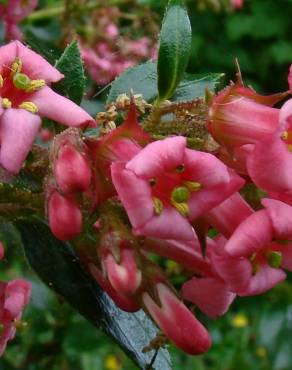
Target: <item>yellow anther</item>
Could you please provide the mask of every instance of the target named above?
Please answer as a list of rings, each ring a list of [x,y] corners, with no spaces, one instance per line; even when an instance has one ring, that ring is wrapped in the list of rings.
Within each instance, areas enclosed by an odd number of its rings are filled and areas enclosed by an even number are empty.
[[[27,92],[32,92],[36,91],[40,89],[46,85],[45,80],[39,79],[37,80],[31,80],[29,85],[28,86],[25,90]]]
[[[6,108],[11,108],[12,104],[12,102],[7,98],[3,98],[2,101],[2,107],[8,109]]]
[[[283,131],[281,135],[281,139],[286,140],[288,139],[288,131]]]
[[[20,58],[16,58],[14,62],[12,63],[11,70],[11,75],[13,75],[17,73],[20,73],[22,68],[22,62]]]
[[[38,111],[38,107],[32,102],[26,101],[28,102],[24,102],[19,105],[19,109],[20,108],[24,109],[32,113],[37,113]]]
[[[0,75],[0,88],[2,88],[4,83],[4,80],[1,74]]]
[[[189,208],[187,203],[178,203],[174,201],[171,202],[171,203],[177,210],[182,216],[187,217],[189,214]]]
[[[156,197],[154,197],[152,198],[153,202],[154,212],[158,215],[160,215],[163,209],[163,205],[162,201],[158,198]]]
[[[202,186],[199,182],[189,181],[185,181],[183,184],[187,187],[189,191],[194,192],[199,190],[203,187]]]

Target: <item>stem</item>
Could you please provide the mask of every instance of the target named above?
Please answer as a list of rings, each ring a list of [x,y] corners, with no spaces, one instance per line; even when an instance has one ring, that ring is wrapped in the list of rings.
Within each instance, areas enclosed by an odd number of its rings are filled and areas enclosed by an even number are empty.
[[[38,21],[36,20],[41,20],[54,17],[56,16],[60,16],[64,13],[65,7],[64,5],[60,5],[62,6],[51,7],[44,9],[39,10],[34,12],[26,18],[26,21],[31,22]],[[123,5],[128,3],[132,1],[133,0],[108,0],[107,5],[108,6],[112,6]],[[89,11],[102,7],[102,4],[97,3],[97,1],[93,1],[84,6],[84,9],[88,10]]]

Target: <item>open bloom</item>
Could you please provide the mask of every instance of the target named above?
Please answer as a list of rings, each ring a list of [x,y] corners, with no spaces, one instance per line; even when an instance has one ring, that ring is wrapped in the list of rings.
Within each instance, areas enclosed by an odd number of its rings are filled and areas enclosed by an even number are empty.
[[[0,357],[5,350],[7,343],[15,337],[16,332],[16,328],[20,321],[24,308],[28,303],[30,298],[31,288],[30,283],[22,279],[16,279],[9,282],[0,282]],[[0,257],[3,258],[4,250],[1,241],[0,244]]]
[[[191,222],[221,202],[237,190],[243,185],[243,180],[228,170],[226,166],[211,154],[188,149],[186,145],[186,137],[172,137],[149,144],[130,160],[126,162],[116,162],[111,165],[112,180],[131,221],[135,234],[161,238],[163,239],[190,240],[194,239],[194,234]]]
[[[41,117],[46,117],[64,125],[81,127],[90,124],[94,124],[94,120],[81,108],[66,98],[56,93],[49,87],[51,83],[59,81],[63,76],[60,72],[39,55],[23,45],[18,40],[0,48],[0,164],[10,172],[17,173],[20,169],[37,134],[41,124]]]
[[[243,221],[236,229],[224,247],[224,253],[215,257],[214,264],[218,272],[224,280],[229,282],[234,290],[240,295],[251,295],[260,294],[264,292],[285,279],[286,275],[283,269],[292,270],[292,244],[290,241],[292,238],[292,207],[282,202],[272,199],[264,199],[262,202],[266,208],[254,213]]]

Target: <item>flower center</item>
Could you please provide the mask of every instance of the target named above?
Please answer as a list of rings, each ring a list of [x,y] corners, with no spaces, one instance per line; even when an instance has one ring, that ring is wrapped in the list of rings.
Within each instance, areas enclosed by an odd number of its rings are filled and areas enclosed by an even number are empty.
[[[176,209],[179,213],[185,217],[189,216],[189,209],[188,202],[192,195],[192,193],[197,191],[201,189],[201,184],[197,182],[189,180],[190,175],[187,168],[183,165],[178,166],[171,171],[165,172],[159,176],[154,178],[149,179],[149,184],[152,190],[153,209],[156,215],[160,215],[163,210],[163,207],[170,205]]]
[[[22,62],[20,58],[16,58],[10,67],[3,66],[2,70],[2,74],[0,74],[0,95],[2,99],[2,107],[6,109],[13,108],[17,108],[24,109],[32,113],[36,113],[38,111],[38,107],[32,102],[30,100],[32,93],[40,89],[45,86],[45,81],[40,79],[36,80],[31,79],[23,70],[23,66]]]

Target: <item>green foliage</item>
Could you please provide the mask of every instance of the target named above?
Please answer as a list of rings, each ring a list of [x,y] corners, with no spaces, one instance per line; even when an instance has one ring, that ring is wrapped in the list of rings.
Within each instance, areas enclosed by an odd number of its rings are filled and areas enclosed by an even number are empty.
[[[148,345],[150,341],[156,335],[157,330],[142,310],[132,315],[119,309],[115,305],[98,286],[82,269],[76,256],[73,252],[68,243],[64,243],[56,239],[51,233],[47,225],[39,219],[18,219],[15,223],[21,235],[25,253],[30,264],[35,271],[46,284],[68,302],[88,320],[96,327],[101,329],[118,343],[140,368],[144,369],[153,357],[153,353],[143,353],[142,349]],[[153,365],[153,370],[166,370],[171,369],[169,356],[167,350],[160,350]]]
[[[156,63],[149,61],[145,63],[129,69],[120,76],[113,82],[107,100],[107,104],[115,100],[119,94],[132,92],[135,94],[142,94],[144,99],[149,102],[154,101],[158,95],[157,86],[157,80]],[[184,75],[172,98],[173,101],[185,101],[204,96],[206,87],[213,92],[221,81],[224,75],[219,73],[207,73],[205,74],[184,74]]]
[[[85,79],[83,65],[78,47],[77,41],[75,39],[71,44],[67,46],[63,53],[54,66],[66,77],[59,82],[55,86],[57,91],[63,95],[64,95],[78,104],[80,104],[84,93],[85,85]]]
[[[159,102],[172,96],[184,73],[190,56],[192,31],[187,11],[182,0],[170,0],[162,24],[159,41],[159,50],[157,66]]]

